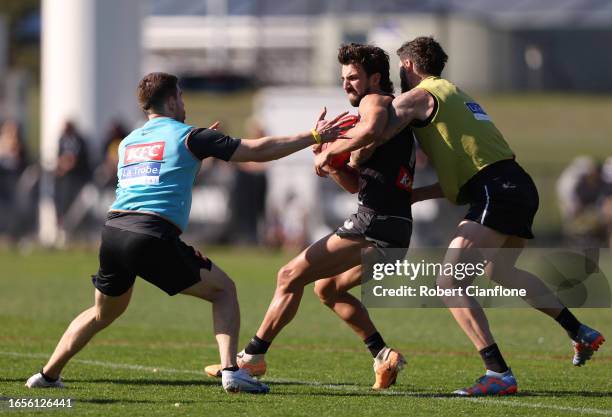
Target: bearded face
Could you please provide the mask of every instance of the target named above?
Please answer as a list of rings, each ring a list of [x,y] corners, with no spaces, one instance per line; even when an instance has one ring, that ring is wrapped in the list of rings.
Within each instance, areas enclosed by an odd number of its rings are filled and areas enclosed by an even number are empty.
[[[359,107],[361,101],[369,92],[370,91],[366,90],[365,91],[360,94],[361,93],[354,92],[348,93],[349,100],[350,104],[354,107]]]
[[[400,74],[399,72],[401,84],[401,89],[402,93],[409,91],[412,88],[409,81],[408,73],[403,64],[400,68]]]

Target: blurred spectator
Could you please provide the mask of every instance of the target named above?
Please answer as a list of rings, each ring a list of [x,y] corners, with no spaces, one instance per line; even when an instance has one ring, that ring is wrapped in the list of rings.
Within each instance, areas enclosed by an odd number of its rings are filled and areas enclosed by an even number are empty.
[[[18,125],[15,121],[9,120],[4,122],[0,128],[0,211],[3,215],[0,218],[0,233],[4,233],[11,232],[16,213],[15,199],[17,195],[17,184],[20,177],[27,164],[26,155],[26,148],[20,134],[20,130]]]
[[[96,184],[102,189],[115,188],[117,184],[118,147],[120,143],[129,133],[120,121],[116,120],[111,123],[111,124],[106,136],[104,144],[104,159],[96,169],[94,176]]]
[[[231,233],[231,239],[235,242],[252,245],[260,242],[261,231],[265,218],[265,206],[267,189],[266,164],[254,162],[236,163],[236,170],[233,184],[230,190]],[[252,118],[247,120],[245,130],[247,138],[255,138],[264,137],[265,133],[259,122]]]
[[[16,174],[18,176],[24,170],[27,165],[27,150],[24,142],[21,136],[20,129],[17,122],[10,120],[4,122],[0,128],[0,169],[3,174],[10,173]]]
[[[13,201],[13,211],[14,215],[10,217],[9,236],[14,243],[33,235],[37,229],[39,190],[41,171],[39,164],[33,163],[25,168],[16,185],[15,197]]]
[[[602,165],[601,172],[601,178],[603,183],[604,195],[608,197],[612,196],[612,156],[606,159]]]
[[[91,226],[96,226],[105,219],[108,206],[114,201],[117,182],[118,148],[119,144],[128,133],[121,123],[115,120],[111,122],[104,141],[103,158],[94,171],[92,181],[87,181],[90,177],[86,160],[81,159],[82,167],[75,167],[72,182],[66,187],[73,187],[65,191],[69,193],[68,199],[70,200],[64,210],[60,219],[63,234],[60,239],[73,238],[77,235],[83,237],[95,230]],[[86,157],[85,143],[77,133],[77,140],[71,139],[74,143],[68,142],[68,154],[82,152]]]
[[[308,213],[299,200],[294,192],[287,193],[285,204],[280,208],[276,207],[271,209],[271,213],[267,229],[266,243],[273,247],[278,247],[293,252],[301,250],[308,245]]]
[[[84,139],[71,121],[67,121],[62,132],[59,142],[59,148],[56,172],[55,195],[55,200],[58,219],[60,226],[63,224],[63,220],[71,205],[83,186],[87,183],[90,178],[90,174],[86,141]]]
[[[595,159],[587,156],[580,156],[575,158],[562,173],[557,184],[557,189],[560,205],[564,232],[573,244],[596,247],[607,245],[607,233],[604,218],[604,202],[606,198],[606,186],[602,177],[602,168]]]
[[[606,229],[607,239],[607,246],[612,249],[612,157],[608,157],[602,167],[602,171],[601,176],[603,184],[602,218]]]
[[[259,231],[263,225],[265,218],[265,206],[267,187],[266,171],[265,164],[255,162],[239,163],[235,175],[235,180],[230,193],[230,202],[232,217],[232,223],[234,226],[234,238],[237,242],[247,244],[256,244],[260,241],[259,237],[260,235]]]

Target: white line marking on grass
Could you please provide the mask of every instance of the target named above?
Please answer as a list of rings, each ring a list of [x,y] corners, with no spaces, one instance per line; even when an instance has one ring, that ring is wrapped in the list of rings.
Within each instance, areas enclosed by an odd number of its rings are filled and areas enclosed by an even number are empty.
[[[509,400],[486,398],[466,398],[463,400],[467,400],[478,403],[484,403],[494,405],[504,405],[518,407],[523,407],[539,409],[548,409],[576,413],[585,414],[612,415],[612,410],[588,408],[584,407],[581,408],[577,407],[570,407],[539,403],[528,403]]]
[[[548,409],[552,410],[583,414],[612,415],[612,410],[581,407],[574,407],[560,406],[552,404],[548,404],[535,402],[527,402],[510,400],[506,400],[499,398],[490,398],[458,397],[437,397],[433,395],[430,397],[417,392],[401,391],[379,391],[377,395],[399,396],[421,394],[423,398],[429,398],[455,402],[468,401],[478,403],[484,403],[488,405],[495,405],[515,407],[521,407],[541,409]]]
[[[116,369],[124,369],[147,372],[148,373],[159,373],[182,374],[203,376],[203,371],[188,370],[171,368],[163,368],[139,365],[117,363],[93,360],[79,359],[71,359],[71,362]],[[343,389],[357,391],[362,388],[357,385],[335,384],[316,382],[318,381],[302,381],[286,379],[282,379],[266,378],[266,381],[278,383],[293,384],[298,385],[322,387],[334,389]],[[36,359],[46,359],[50,356],[44,354],[9,352],[0,351],[0,356],[5,356],[20,357]]]
[[[507,400],[496,398],[471,398],[449,397],[438,397],[434,395],[429,396],[420,392],[400,391],[378,391],[375,395],[400,396],[420,396],[433,399],[449,401],[468,401],[482,404],[503,406],[553,410],[571,413],[605,415],[612,415],[612,410],[581,407],[570,407],[544,403]],[[72,359],[71,362],[116,369],[126,369],[151,373],[162,372],[160,373],[195,375],[203,376],[203,372],[192,370],[169,368],[161,368],[139,365],[117,363],[93,360],[79,359]],[[281,379],[265,378],[267,382],[291,384],[324,388],[343,391],[356,392],[360,392],[372,394],[372,390],[357,385],[324,383],[316,381],[305,381],[286,379]],[[17,357],[37,359],[44,359],[48,358],[48,354],[25,353],[0,351],[0,356]]]
[[[202,375],[202,373],[198,371],[188,370],[182,370],[170,368],[160,368],[137,365],[116,363],[93,360],[77,359],[72,359],[71,362],[110,368],[135,370],[149,372],[160,372],[176,374],[185,374]],[[0,351],[0,355],[5,356],[37,358],[47,358],[50,356],[43,354],[36,354],[13,352],[4,352]]]

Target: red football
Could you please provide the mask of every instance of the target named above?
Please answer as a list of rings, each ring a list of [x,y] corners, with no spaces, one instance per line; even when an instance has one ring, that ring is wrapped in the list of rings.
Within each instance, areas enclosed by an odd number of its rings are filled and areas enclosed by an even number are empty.
[[[340,126],[342,129],[340,133],[343,135],[347,133],[359,120],[359,116],[355,115],[347,115],[342,118]],[[342,154],[337,155],[333,158],[329,164],[333,168],[337,169],[341,168],[349,162],[350,158],[350,151]],[[334,141],[323,144],[322,150],[324,150]]]

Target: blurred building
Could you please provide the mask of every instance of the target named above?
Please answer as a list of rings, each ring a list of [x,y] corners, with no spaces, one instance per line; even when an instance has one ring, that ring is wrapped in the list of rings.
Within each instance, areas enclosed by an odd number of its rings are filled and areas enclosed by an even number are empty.
[[[470,91],[526,90],[561,90],[612,91],[612,54],[604,53],[612,41],[612,2],[593,0],[538,0],[509,2],[501,0],[382,0],[375,2],[364,0],[306,1],[296,0],[211,0],[196,2],[189,0],[149,0],[149,16],[144,20],[143,35],[146,69],[160,69],[210,80],[221,84],[225,81],[234,85],[240,79],[252,80],[258,85],[329,85],[337,82],[336,50],[342,42],[373,42],[387,50],[395,61],[394,51],[405,41],[420,35],[433,35],[442,43],[450,57],[445,75]]]

